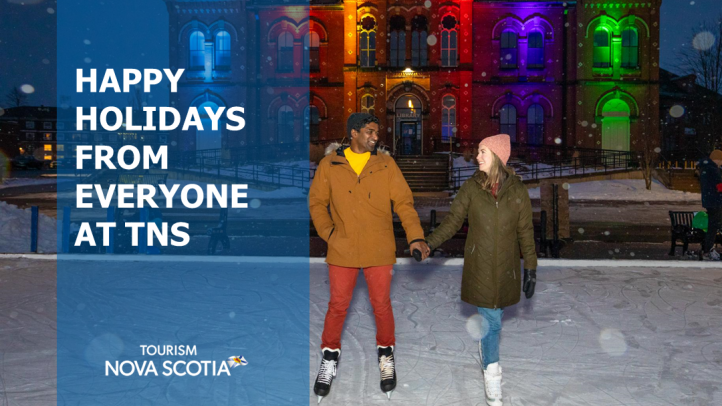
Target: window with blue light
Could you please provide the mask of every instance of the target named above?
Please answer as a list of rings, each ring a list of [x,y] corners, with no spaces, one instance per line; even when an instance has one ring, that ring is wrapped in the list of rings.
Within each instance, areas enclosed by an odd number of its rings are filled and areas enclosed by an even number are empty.
[[[428,32],[428,23],[426,17],[422,15],[416,15],[412,21],[412,67],[424,67],[428,65],[428,46],[427,42]]]
[[[456,100],[454,96],[450,95],[443,96],[442,105],[442,142],[449,142],[454,135],[455,130],[457,122],[456,117]]]
[[[199,31],[195,31],[191,33],[189,47],[190,51],[189,60],[189,66],[192,70],[194,68],[199,69],[203,68],[205,64],[205,37],[203,33]]]
[[[221,31],[216,34],[215,49],[215,68],[230,68],[231,63],[230,58],[230,48],[231,38],[229,33],[225,31]]]
[[[542,145],[544,138],[544,114],[542,106],[538,104],[534,104],[529,107],[527,114],[527,123],[528,143],[534,145]]]
[[[501,108],[499,113],[500,117],[500,133],[507,134],[511,137],[511,142],[517,142],[517,111],[515,106],[511,104],[506,104]]]
[[[517,51],[518,45],[518,37],[515,31],[507,30],[501,33],[500,50],[500,65],[502,69],[513,69],[517,68],[517,63],[518,55]]]
[[[390,21],[390,29],[391,27],[390,39],[389,66],[393,67],[400,68],[405,66],[406,52],[406,30],[405,32],[406,23],[404,17],[398,15],[392,17]]]
[[[528,50],[527,63],[528,68],[533,69],[544,69],[544,41],[542,33],[537,31],[532,31],[528,36]]]

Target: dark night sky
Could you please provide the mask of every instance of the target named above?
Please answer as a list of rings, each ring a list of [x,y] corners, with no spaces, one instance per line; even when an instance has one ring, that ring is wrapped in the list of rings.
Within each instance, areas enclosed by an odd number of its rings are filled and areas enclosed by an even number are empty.
[[[55,0],[0,0],[0,106],[8,106],[4,96],[14,85],[31,84],[36,91],[28,96],[27,105],[56,105],[56,78],[57,4]],[[674,71],[676,55],[679,49],[690,42],[692,30],[703,21],[722,15],[722,0],[663,0],[661,12],[661,39],[660,50],[662,67]],[[92,53],[92,45],[81,44],[77,47],[89,47],[88,51]],[[167,33],[158,41],[167,41]],[[146,0],[161,3],[163,0]],[[106,0],[109,4],[114,0]]]

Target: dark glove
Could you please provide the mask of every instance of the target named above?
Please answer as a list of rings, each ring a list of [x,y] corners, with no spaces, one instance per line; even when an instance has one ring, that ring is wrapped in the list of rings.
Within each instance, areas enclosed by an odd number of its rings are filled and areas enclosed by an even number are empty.
[[[523,291],[525,294],[526,299],[531,299],[534,294],[536,282],[536,270],[532,270],[524,269],[523,284]]]

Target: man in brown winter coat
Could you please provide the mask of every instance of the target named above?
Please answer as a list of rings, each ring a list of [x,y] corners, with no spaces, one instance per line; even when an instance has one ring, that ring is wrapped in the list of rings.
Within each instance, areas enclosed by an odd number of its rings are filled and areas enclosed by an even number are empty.
[[[321,346],[324,357],[313,389],[320,400],[329,393],[340,354],[342,329],[359,270],[363,269],[376,322],[377,332],[376,337],[382,390],[388,397],[396,385],[396,378],[393,351],[395,343],[393,314],[390,297],[392,270],[396,257],[396,247],[393,226],[393,209],[401,220],[411,251],[418,249],[425,257],[428,250],[418,215],[414,209],[412,193],[395,161],[377,149],[379,125],[377,117],[364,113],[355,113],[350,116],[347,123],[347,134],[351,141],[350,147],[341,146],[320,162],[309,192],[310,213],[318,235],[328,243],[327,261],[329,269],[330,299],[325,320]]]

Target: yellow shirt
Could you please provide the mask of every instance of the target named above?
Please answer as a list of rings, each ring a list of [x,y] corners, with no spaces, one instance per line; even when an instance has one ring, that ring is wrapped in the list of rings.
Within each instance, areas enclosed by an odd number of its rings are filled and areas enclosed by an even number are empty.
[[[363,169],[370,158],[370,151],[362,154],[358,154],[352,151],[350,147],[344,150],[345,156],[352,168],[359,176],[363,170]]]

